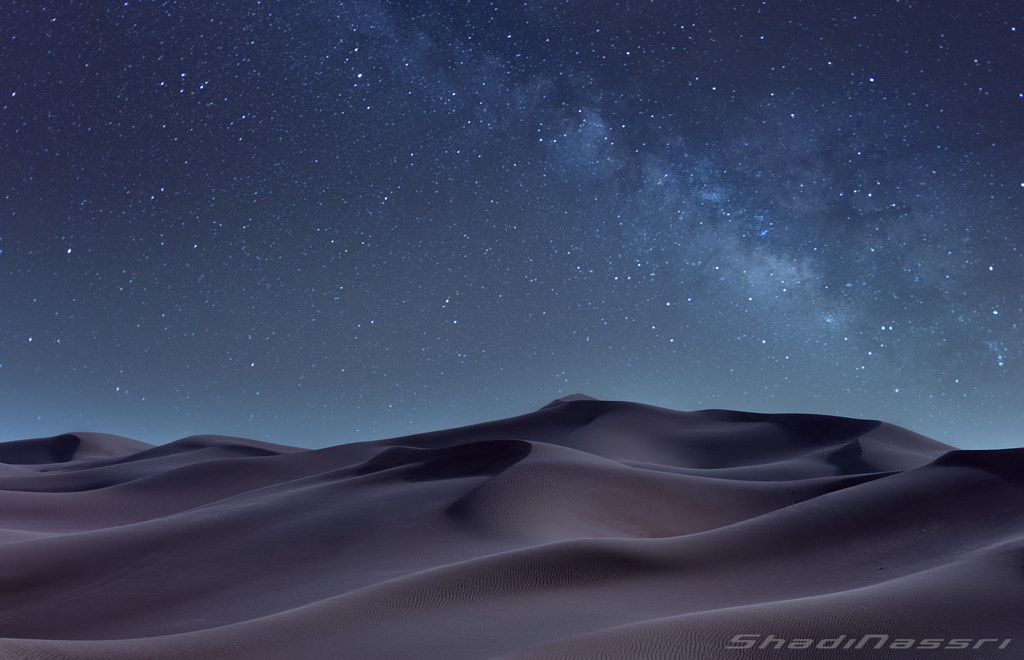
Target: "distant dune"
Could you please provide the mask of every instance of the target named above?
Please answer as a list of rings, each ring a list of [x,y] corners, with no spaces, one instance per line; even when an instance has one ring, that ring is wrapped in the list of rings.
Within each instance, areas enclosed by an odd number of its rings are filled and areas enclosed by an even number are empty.
[[[311,450],[221,436],[193,436],[160,447],[105,434],[79,433],[0,444],[0,658],[128,660],[156,659],[557,659],[967,658],[1024,659],[1024,449],[963,451],[882,422],[800,414],[772,415],[725,411],[680,412],[633,403],[601,401],[578,395],[560,399],[531,414],[453,430]]]

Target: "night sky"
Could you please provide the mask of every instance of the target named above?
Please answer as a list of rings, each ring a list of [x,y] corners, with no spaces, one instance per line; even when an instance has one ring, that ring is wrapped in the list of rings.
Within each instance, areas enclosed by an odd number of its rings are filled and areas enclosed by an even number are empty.
[[[964,448],[1020,446],[1024,415],[1024,5],[1015,0],[519,1],[499,2],[6,0],[0,20],[0,441],[91,429],[159,443],[196,433],[220,433],[312,447],[432,430],[521,414],[572,392],[691,410],[708,408],[821,413],[883,419]]]

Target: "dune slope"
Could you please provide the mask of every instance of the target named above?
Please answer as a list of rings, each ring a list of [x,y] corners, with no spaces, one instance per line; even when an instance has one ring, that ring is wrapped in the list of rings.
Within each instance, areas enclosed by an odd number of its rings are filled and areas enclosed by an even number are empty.
[[[687,412],[572,396],[520,417],[434,433],[312,450],[220,436],[193,436],[160,447],[101,433],[79,433],[0,444],[0,658],[178,659],[183,658],[833,658],[1024,658],[1024,450],[962,451],[882,422],[811,415],[770,415],[719,410]]]

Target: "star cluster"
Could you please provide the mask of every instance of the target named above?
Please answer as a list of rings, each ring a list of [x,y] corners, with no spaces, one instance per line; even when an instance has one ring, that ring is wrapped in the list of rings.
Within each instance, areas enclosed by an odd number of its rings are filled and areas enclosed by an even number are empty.
[[[3,440],[95,429],[160,443],[193,433],[226,433],[310,447],[410,433],[519,414],[572,391],[674,407],[812,412],[884,419],[961,447],[1018,446],[1024,376],[1024,228],[1024,10],[1015,3],[905,0],[716,2],[530,0],[513,3],[305,1],[46,3],[13,0],[0,9],[0,397]]]

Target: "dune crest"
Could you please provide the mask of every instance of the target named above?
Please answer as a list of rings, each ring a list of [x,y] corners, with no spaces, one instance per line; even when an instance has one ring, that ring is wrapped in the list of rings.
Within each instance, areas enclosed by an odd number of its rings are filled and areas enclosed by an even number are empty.
[[[1020,658],[1024,651],[1024,450],[964,451],[879,421],[796,414],[776,415],[716,410],[686,412],[572,394],[526,415],[446,431],[311,450],[222,436],[193,436],[160,447],[105,434],[77,433],[0,444],[0,657],[125,660],[184,658],[780,658]]]

